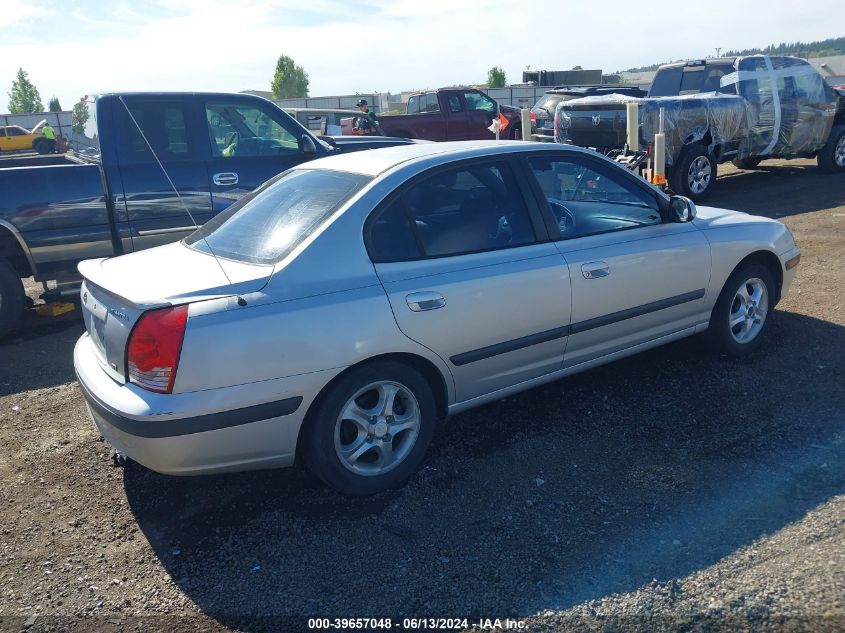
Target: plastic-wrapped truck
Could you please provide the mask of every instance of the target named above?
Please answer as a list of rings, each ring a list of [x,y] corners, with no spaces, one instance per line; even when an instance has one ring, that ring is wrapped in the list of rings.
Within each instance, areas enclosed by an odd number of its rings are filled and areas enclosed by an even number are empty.
[[[602,152],[623,148],[626,141],[626,102],[639,103],[639,133],[641,146],[652,142],[659,127],[660,109],[664,111],[667,168],[670,189],[698,201],[708,194],[716,180],[717,165],[730,160],[741,169],[754,169],[765,158],[816,158],[821,169],[829,173],[845,173],[845,91],[832,88],[808,62],[799,58],[756,55],[731,59],[715,59],[669,64],[658,69],[647,98],[637,98],[620,94],[566,101],[558,105],[555,114],[555,140],[595,149]]]

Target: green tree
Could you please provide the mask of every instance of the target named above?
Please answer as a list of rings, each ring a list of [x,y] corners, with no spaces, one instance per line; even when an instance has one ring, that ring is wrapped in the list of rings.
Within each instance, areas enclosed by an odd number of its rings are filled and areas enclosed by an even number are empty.
[[[49,100],[48,110],[51,112],[61,112],[62,110],[59,100],[55,95]]]
[[[74,106],[72,112],[72,128],[74,132],[82,134],[89,117],[89,113],[84,101],[79,101]]]
[[[12,114],[23,114],[43,112],[44,107],[37,89],[30,81],[27,73],[20,67],[14,81],[13,79],[11,90],[8,94],[9,98],[8,110]]]
[[[271,85],[272,94],[276,99],[308,97],[309,89],[309,78],[303,67],[295,64],[294,60],[288,56],[282,55],[277,62],[274,76]]]
[[[500,88],[506,86],[506,76],[504,70],[498,66],[494,66],[488,71],[487,82],[487,86],[490,88]]]

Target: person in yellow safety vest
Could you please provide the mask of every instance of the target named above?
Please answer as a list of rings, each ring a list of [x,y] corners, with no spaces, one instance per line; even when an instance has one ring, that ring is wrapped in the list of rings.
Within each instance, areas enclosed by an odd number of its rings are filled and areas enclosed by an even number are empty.
[[[43,137],[49,141],[49,152],[53,154],[56,150],[56,142],[55,131],[53,127],[47,122],[42,129]]]

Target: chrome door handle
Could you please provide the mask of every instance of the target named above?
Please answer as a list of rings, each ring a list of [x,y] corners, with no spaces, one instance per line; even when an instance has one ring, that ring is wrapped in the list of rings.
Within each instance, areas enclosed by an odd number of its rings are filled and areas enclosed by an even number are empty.
[[[441,308],[446,305],[446,301],[443,295],[434,291],[423,291],[412,293],[406,296],[406,301],[410,309],[415,312],[419,312]]]
[[[595,261],[583,264],[581,268],[582,274],[585,279],[595,279],[608,276],[610,272],[608,264],[602,261]]]
[[[238,174],[233,172],[225,172],[219,173],[213,175],[213,180],[214,184],[225,186],[228,185],[234,185],[238,184],[239,180]]]

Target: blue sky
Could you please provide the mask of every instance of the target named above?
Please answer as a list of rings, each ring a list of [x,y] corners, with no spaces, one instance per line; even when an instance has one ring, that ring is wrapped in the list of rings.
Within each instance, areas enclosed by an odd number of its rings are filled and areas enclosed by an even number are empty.
[[[26,69],[45,102],[55,93],[66,110],[84,93],[111,90],[268,90],[277,56],[287,53],[309,72],[312,96],[377,91],[397,91],[445,85],[483,82],[491,65],[503,66],[510,82],[518,82],[527,64],[535,69],[602,68],[609,71],[672,59],[701,57],[722,49],[764,46],[773,42],[820,39],[843,35],[841,0],[770,1],[756,9],[735,1],[637,3],[614,0],[544,3],[509,0],[429,0],[366,2],[327,0],[173,0],[97,2],[90,0],[0,0],[4,26],[0,49],[0,111],[6,112],[5,98],[18,67]]]

